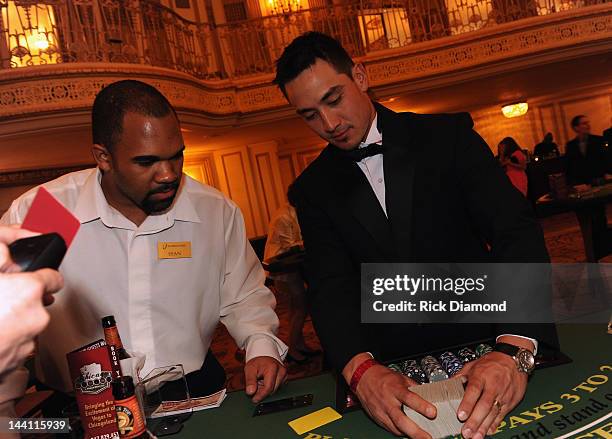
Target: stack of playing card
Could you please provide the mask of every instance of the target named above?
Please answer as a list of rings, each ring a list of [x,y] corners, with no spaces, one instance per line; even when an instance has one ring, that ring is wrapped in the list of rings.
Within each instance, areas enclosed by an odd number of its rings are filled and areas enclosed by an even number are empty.
[[[408,407],[404,406],[404,411],[408,417],[412,420],[422,429],[427,432],[435,439],[459,434],[463,424],[457,419],[457,409],[464,395],[463,380],[459,377],[410,387],[410,391],[414,392],[437,407],[437,415],[435,419],[431,420],[420,414]]]

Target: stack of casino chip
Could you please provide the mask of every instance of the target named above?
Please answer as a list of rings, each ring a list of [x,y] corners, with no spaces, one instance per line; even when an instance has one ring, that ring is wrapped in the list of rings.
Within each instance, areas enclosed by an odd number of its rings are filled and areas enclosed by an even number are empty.
[[[479,358],[492,351],[492,347],[490,345],[482,343],[477,346],[476,345],[475,352],[476,354]]]
[[[441,364],[448,374],[449,376],[453,376],[461,370],[463,366],[463,362],[456,356],[452,352],[448,351],[440,355]]]
[[[400,365],[395,363],[393,363],[386,366],[390,369],[401,374],[403,374],[403,371]]]
[[[423,370],[419,366],[416,360],[407,360],[402,363],[402,370],[403,374],[417,383],[422,384],[427,382],[427,376]]]
[[[471,349],[467,347],[464,347],[458,351],[458,357],[465,363],[475,360],[478,358],[475,352]]]
[[[421,365],[423,370],[428,378],[429,382],[434,382],[443,380],[448,378],[447,374],[438,361],[432,356],[428,355],[421,360]]]

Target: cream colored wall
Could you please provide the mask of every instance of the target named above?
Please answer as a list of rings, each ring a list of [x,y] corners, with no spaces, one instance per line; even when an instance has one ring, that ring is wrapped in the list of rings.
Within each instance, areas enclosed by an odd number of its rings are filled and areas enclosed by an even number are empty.
[[[202,182],[218,188],[233,200],[243,212],[248,237],[265,235],[270,218],[284,201],[287,187],[320,152],[325,143],[308,130],[300,120],[295,119],[217,132],[200,140],[186,136],[185,172]],[[594,134],[598,134],[609,125],[612,112],[612,87],[595,90],[585,90],[531,99],[529,112],[522,118],[507,119],[502,116],[499,106],[471,109],[476,129],[495,152],[497,143],[505,136],[512,135],[523,147],[531,150],[547,131],[552,131],[556,141],[562,148],[571,136],[569,121],[573,115],[580,113],[590,116]],[[28,136],[0,137],[0,172],[21,169],[34,169],[74,165],[91,162],[89,128],[84,128],[67,132],[46,132],[36,139],[31,132]],[[7,208],[11,200],[31,186],[0,188],[0,212]]]

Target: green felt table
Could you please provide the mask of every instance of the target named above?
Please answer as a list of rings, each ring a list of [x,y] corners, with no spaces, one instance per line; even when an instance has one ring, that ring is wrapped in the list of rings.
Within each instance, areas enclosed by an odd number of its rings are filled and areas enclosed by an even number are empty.
[[[558,326],[562,350],[573,359],[572,363],[536,371],[531,379],[524,400],[504,420],[494,437],[529,439],[541,437],[560,438],[612,438],[612,335],[607,334],[606,325],[564,324]],[[339,420],[299,436],[287,425],[289,421],[327,406],[335,407],[335,382],[331,373],[318,376],[292,381],[288,383],[268,400],[311,393],[315,396],[312,406],[256,417],[252,417],[254,406],[242,391],[230,393],[220,408],[196,413],[186,422],[181,432],[173,437],[188,438],[257,438],[358,439],[389,438],[393,436],[379,427],[360,410],[347,413]]]

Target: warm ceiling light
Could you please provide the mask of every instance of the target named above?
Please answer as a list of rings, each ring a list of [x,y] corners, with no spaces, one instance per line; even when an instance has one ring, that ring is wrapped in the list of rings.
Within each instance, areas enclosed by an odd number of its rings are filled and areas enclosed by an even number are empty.
[[[47,50],[49,47],[49,43],[45,36],[43,34],[39,34],[35,39],[34,41],[34,45],[37,49],[42,50]]]
[[[510,118],[522,116],[526,114],[528,110],[528,104],[525,102],[518,102],[520,103],[515,103],[503,106],[501,111],[506,118]]]

